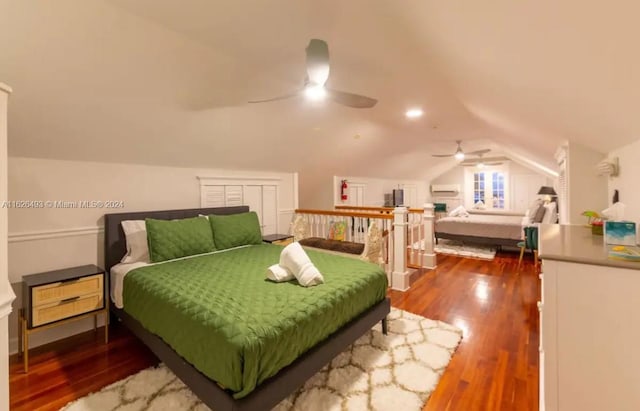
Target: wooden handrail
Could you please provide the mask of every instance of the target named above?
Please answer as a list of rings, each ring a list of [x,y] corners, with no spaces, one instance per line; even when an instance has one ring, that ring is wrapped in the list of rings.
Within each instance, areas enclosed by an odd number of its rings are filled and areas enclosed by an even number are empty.
[[[307,214],[324,215],[333,216],[350,217],[373,218],[385,219],[392,220],[394,215],[390,214],[375,214],[364,212],[341,211],[327,210],[301,209],[296,209],[294,213]]]
[[[335,205],[335,210],[354,210],[371,211],[375,211],[392,214],[394,207],[384,207],[362,206]],[[410,208],[407,210],[411,213],[423,213],[425,210],[418,208]]]

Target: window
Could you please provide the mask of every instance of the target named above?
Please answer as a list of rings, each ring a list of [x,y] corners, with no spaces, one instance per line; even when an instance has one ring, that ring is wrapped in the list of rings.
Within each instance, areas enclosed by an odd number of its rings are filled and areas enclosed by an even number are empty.
[[[500,209],[505,209],[505,182],[504,173],[496,171],[492,173],[492,185],[493,183],[492,192],[492,204],[493,208]]]
[[[480,201],[484,204],[487,209],[507,209],[509,206],[508,195],[508,177],[506,171],[494,168],[493,169],[475,170],[470,170],[465,174],[467,194],[465,197],[468,207],[472,207]]]
[[[485,202],[485,188],[484,181],[485,173],[474,173],[474,190],[473,195],[474,193],[473,199],[474,197],[473,203],[475,204],[479,201]]]

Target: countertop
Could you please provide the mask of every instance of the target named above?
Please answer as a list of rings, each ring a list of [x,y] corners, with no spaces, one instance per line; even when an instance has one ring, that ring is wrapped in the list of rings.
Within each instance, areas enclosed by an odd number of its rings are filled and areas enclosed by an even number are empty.
[[[640,262],[631,262],[616,260],[608,258],[608,251],[607,247],[604,243],[604,236],[591,235],[591,228],[579,225],[544,224],[540,226],[539,241],[539,254],[541,259],[555,260],[562,261],[596,265],[640,270]]]

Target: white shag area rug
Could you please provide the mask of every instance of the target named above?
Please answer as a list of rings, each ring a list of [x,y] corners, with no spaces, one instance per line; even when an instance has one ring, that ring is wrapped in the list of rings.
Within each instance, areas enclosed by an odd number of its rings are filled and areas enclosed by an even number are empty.
[[[438,244],[434,245],[434,249],[435,253],[454,255],[462,257],[469,257],[487,260],[494,260],[496,253],[496,247],[479,245],[470,245],[454,240],[438,239]]]
[[[349,347],[308,381],[297,391],[273,408],[278,411],[301,410],[307,411],[348,410],[388,410],[417,411],[421,410],[436,386],[462,337],[462,331],[451,325],[392,308],[389,318],[388,336],[383,335],[379,324]],[[202,411],[210,410],[162,363],[157,367],[149,368],[66,405],[62,410],[69,411],[106,411],[179,410]]]

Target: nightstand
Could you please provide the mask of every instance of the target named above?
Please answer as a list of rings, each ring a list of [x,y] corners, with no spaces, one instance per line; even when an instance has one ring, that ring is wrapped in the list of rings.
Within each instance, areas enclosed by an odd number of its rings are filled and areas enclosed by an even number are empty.
[[[23,306],[20,310],[19,331],[19,351],[23,354],[24,372],[28,370],[29,335],[35,332],[92,316],[94,317],[94,330],[97,330],[97,319],[100,314],[104,315],[105,323],[105,343],[108,343],[108,325],[109,317],[107,296],[108,292],[108,280],[104,270],[94,265],[86,265],[59,270],[24,276],[23,281]]]
[[[267,235],[262,237],[263,242],[265,242],[285,246],[293,242],[293,236],[288,234],[270,234],[272,235]]]

